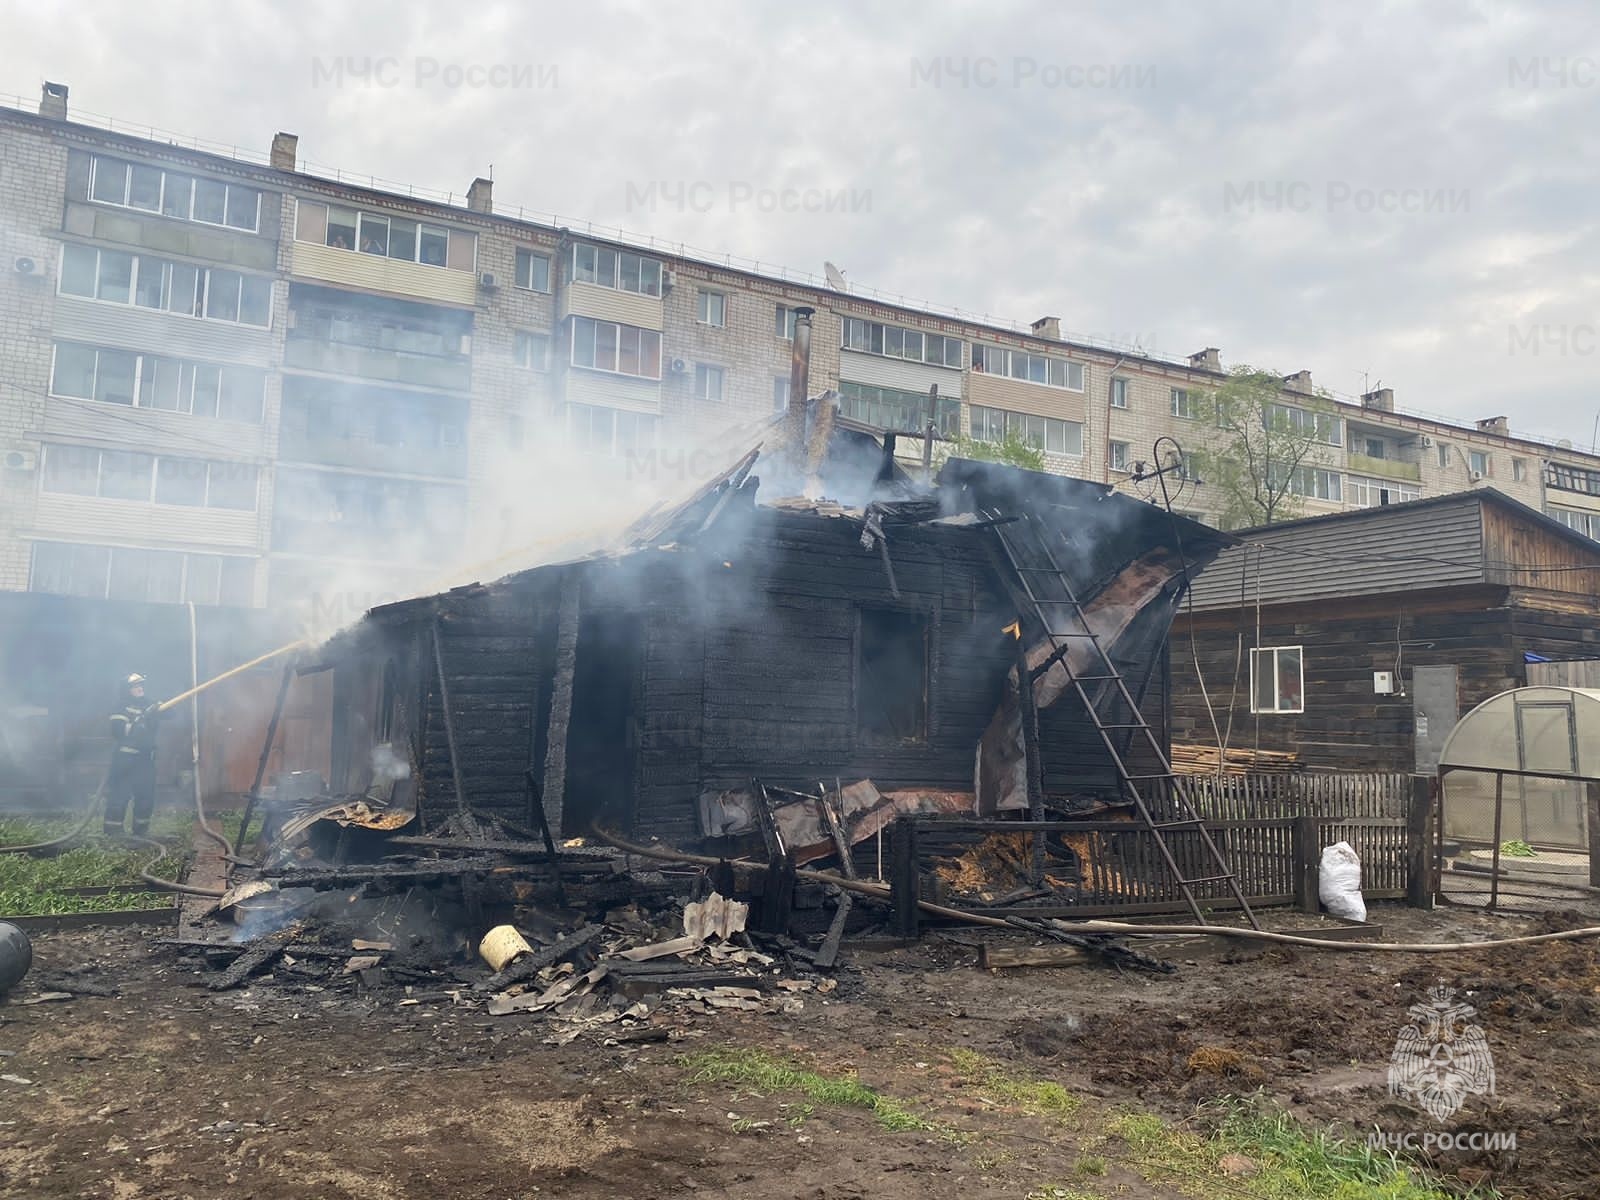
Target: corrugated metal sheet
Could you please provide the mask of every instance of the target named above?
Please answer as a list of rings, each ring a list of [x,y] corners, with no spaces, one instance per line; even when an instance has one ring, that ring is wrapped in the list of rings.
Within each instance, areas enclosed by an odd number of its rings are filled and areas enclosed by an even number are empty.
[[[1082,393],[975,371],[968,376],[966,397],[970,403],[1033,415],[1081,423],[1085,421],[1085,399]]]
[[[153,544],[159,542],[173,543],[193,550],[207,546],[254,549],[258,543],[257,513],[193,508],[47,493],[39,494],[33,527],[28,532],[37,536],[63,536],[69,539]]]
[[[955,370],[889,358],[878,355],[842,350],[840,354],[839,379],[846,381],[925,394],[937,383],[940,397],[961,398],[963,373]]]
[[[1245,545],[1227,550],[1193,582],[1193,602],[1196,609],[1224,609],[1247,605],[1280,603],[1474,584],[1486,582],[1480,499],[1469,494],[1293,522],[1240,533]]]
[[[659,331],[664,328],[664,302],[658,298],[576,281],[569,284],[561,295],[563,299],[561,317],[573,314]]]
[[[263,426],[193,416],[184,414],[85,400],[52,397],[47,404],[42,433],[77,440],[226,459],[259,459],[266,454],[266,435]]]
[[[57,297],[52,331],[57,340],[72,340],[103,346],[219,362],[230,362],[264,367],[270,365],[274,335],[273,331],[223,322],[149,311],[138,307],[84,300],[62,295]]]
[[[660,385],[654,381],[636,379],[631,377],[574,368],[567,377],[566,400],[573,402],[654,414],[661,411]]]
[[[296,277],[322,281],[355,289],[457,305],[475,305],[477,297],[477,277],[473,272],[398,260],[305,242],[295,241],[291,253],[291,274]]]

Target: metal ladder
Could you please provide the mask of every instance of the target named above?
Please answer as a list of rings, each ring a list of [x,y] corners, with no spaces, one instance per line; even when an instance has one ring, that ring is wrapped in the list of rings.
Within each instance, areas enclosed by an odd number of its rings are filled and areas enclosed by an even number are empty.
[[[1028,687],[1059,661],[1100,736],[1122,786],[1143,825],[1150,832],[1162,862],[1170,872],[1196,921],[1207,925],[1194,889],[1200,885],[1225,883],[1252,928],[1260,928],[1235,875],[1175,775],[1165,751],[1120,672],[1088,624],[1085,610],[1048,545],[1052,532],[1030,513],[1018,520],[989,526],[1021,590],[1017,598],[1033,611],[1051,646],[1051,655],[1031,671]],[[1214,873],[1186,877],[1168,845],[1164,833],[1175,830],[1195,830],[1205,858],[1214,866]],[[1155,773],[1130,774],[1127,763],[1133,741],[1142,737],[1159,769]],[[1126,722],[1103,720],[1096,699],[1087,686],[1092,684],[1100,697],[1110,693],[1114,705],[1120,699],[1130,716]],[[1069,652],[1075,643],[1085,643],[1093,650],[1087,674],[1074,668]],[[1053,580],[1064,595],[1058,599],[1043,597],[1033,580]],[[1158,817],[1150,801],[1164,793],[1172,813]],[[1024,529],[1037,550],[1026,561],[1020,552]],[[1057,630],[1053,617],[1066,616],[1077,628]],[[1115,733],[1126,733],[1122,751],[1116,746]]]

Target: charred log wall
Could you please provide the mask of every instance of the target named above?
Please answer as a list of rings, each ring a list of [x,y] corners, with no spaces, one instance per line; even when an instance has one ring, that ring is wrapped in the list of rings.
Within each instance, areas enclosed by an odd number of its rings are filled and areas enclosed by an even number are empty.
[[[1014,654],[1004,628],[1017,616],[994,574],[982,533],[929,526],[890,528],[889,550],[898,597],[876,551],[862,549],[857,522],[810,513],[762,510],[750,538],[723,551],[704,546],[647,588],[637,832],[680,841],[698,836],[697,799],[701,789],[744,786],[752,778],[812,791],[820,780],[872,778],[881,789],[920,786],[966,791],[972,788],[975,746],[997,705]],[[863,728],[862,611],[902,613],[927,631],[925,724],[920,737],[883,740]],[[1065,702],[1043,715],[1047,791],[1074,794],[1104,790],[1114,778],[1108,758],[1079,706]],[[1159,668],[1145,707],[1159,733],[1164,727],[1164,695]]]
[[[548,668],[548,615],[553,607],[552,578],[533,577],[466,595],[451,595],[442,601],[438,628],[463,784],[472,807],[523,821],[527,811],[524,775],[532,763],[541,681]],[[432,660],[431,623],[423,618],[411,625],[418,665],[427,696],[423,732],[423,794],[430,822],[454,810],[455,797],[442,701]]]

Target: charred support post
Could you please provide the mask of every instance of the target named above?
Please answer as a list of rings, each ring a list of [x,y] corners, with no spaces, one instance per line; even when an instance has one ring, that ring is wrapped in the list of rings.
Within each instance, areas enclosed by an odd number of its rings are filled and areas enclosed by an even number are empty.
[[[292,659],[285,667],[251,787],[247,796],[243,816],[234,847],[234,855],[241,854],[261,788],[272,749],[286,703],[287,695],[295,674],[295,664]]]
[[[1026,649],[1021,636],[1021,620],[1020,615],[1016,625],[1015,653],[1020,717],[1022,728],[1030,821],[1040,822],[1045,819],[1038,718],[1032,675],[1028,667]],[[1043,876],[1044,864],[1045,835],[1035,831],[1032,840],[1031,884],[1037,885]]]
[[[558,898],[565,902],[565,890],[560,868],[559,856],[545,811],[539,795],[539,787],[534,770],[530,768],[525,773],[525,782],[529,798],[529,810],[535,816],[553,875]]]
[[[1590,882],[1591,886],[1600,887],[1600,783],[1590,782],[1586,784],[1586,801],[1589,848]]]
[[[894,822],[891,849],[891,899],[895,932],[902,937],[915,939],[920,935],[920,886],[915,818],[903,815]]]
[[[1320,866],[1319,823],[1315,817],[1301,816],[1296,819],[1293,834],[1293,847],[1295,871],[1295,894],[1296,906],[1300,911],[1314,914],[1320,912]]]
[[[1407,839],[1407,904],[1412,907],[1429,910],[1434,907],[1435,885],[1432,828],[1434,778],[1426,775],[1413,775],[1412,791],[1406,831]]]
[[[562,582],[558,613],[553,686],[549,717],[542,801],[545,826],[553,831],[562,829],[564,802],[568,727],[571,716],[577,645],[579,630],[581,580],[575,569],[569,568]]]

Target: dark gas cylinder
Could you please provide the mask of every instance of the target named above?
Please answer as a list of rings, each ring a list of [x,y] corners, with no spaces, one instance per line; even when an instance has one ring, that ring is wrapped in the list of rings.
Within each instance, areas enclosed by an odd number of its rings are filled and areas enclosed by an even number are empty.
[[[20,982],[29,970],[32,960],[32,950],[30,941],[21,929],[10,923],[0,922],[0,994],[3,994]]]

